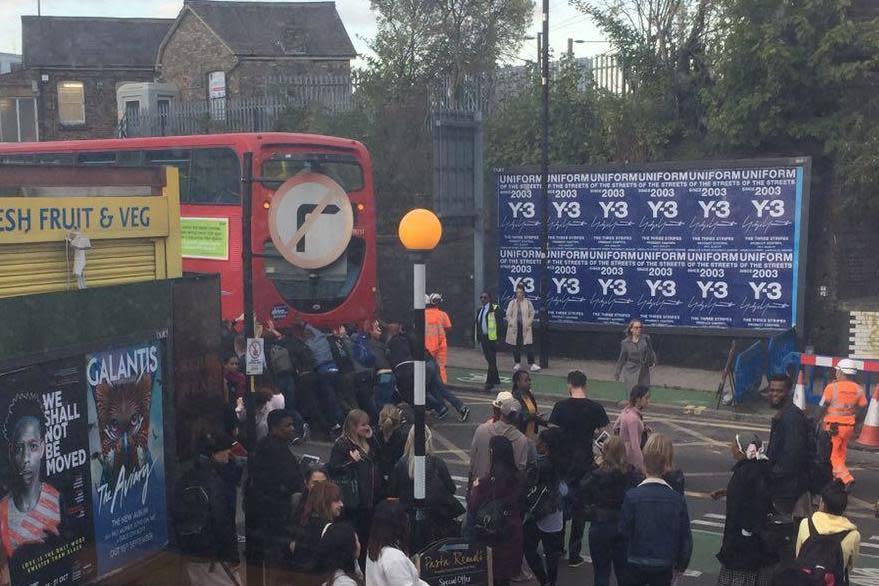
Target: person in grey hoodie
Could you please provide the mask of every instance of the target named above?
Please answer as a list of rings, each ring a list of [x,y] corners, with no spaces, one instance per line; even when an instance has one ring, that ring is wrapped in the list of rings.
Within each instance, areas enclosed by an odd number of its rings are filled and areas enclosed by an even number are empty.
[[[519,471],[523,472],[536,462],[536,448],[516,426],[519,418],[520,404],[509,391],[501,391],[492,404],[494,411],[494,417],[476,428],[472,441],[470,455],[471,459],[470,476],[471,483],[475,479],[487,476],[490,470],[490,453],[489,446],[492,436],[505,436],[512,444],[516,466]]]

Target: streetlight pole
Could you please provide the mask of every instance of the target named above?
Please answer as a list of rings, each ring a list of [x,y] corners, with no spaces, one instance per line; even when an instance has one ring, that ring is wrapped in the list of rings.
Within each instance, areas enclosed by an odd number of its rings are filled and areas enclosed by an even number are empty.
[[[548,210],[550,202],[548,191],[549,139],[549,0],[542,0],[542,52],[541,56],[542,70],[541,80],[542,86],[542,108],[541,115],[542,137],[541,189],[543,198],[542,247],[542,272],[540,282],[541,306],[540,335],[540,348],[539,363],[542,369],[548,367],[548,271],[548,223],[549,219]]]
[[[413,492],[415,509],[414,542],[417,548],[424,546],[423,538],[426,533],[424,525],[426,520],[426,474],[425,417],[426,387],[425,364],[425,331],[426,255],[438,245],[442,232],[441,223],[434,213],[425,209],[415,209],[406,214],[399,224],[398,233],[403,246],[412,253],[413,263],[413,300],[416,344],[413,350],[414,374],[414,465]]]

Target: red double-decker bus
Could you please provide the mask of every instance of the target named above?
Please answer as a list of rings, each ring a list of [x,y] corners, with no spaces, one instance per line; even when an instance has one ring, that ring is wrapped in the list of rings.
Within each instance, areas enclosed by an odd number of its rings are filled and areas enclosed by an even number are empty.
[[[242,166],[245,153],[253,153],[252,232],[254,307],[260,321],[270,317],[283,326],[298,314],[311,323],[326,326],[369,319],[375,314],[376,276],[376,224],[371,159],[365,147],[357,141],[320,135],[277,133],[226,134],[35,143],[0,144],[0,163],[100,166],[174,166],[180,170],[183,265],[185,272],[220,273],[223,319],[237,319],[243,311],[242,236]]]

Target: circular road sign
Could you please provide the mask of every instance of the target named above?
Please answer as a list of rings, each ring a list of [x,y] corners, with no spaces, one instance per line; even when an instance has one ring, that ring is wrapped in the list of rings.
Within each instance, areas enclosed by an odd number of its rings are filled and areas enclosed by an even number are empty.
[[[346,192],[334,181],[327,176],[310,171],[303,171],[289,179],[279,187],[272,200],[269,212],[269,226],[271,238],[276,248],[287,261],[301,269],[316,269],[324,267],[336,261],[346,249],[351,239],[353,226],[353,211]]]

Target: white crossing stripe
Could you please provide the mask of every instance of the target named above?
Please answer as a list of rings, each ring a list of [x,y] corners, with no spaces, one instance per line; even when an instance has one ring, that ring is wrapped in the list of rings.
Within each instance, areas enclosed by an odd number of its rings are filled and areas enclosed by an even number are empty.
[[[879,549],[879,544],[861,542],[861,547],[865,547],[875,549]]]
[[[724,528],[724,523],[719,523],[710,521],[706,521],[699,519],[695,519],[691,521],[691,524],[720,528]],[[879,546],[875,547],[879,548]]]
[[[703,572],[696,570],[686,570],[683,575],[689,577],[697,578],[701,576]],[[592,564],[592,559],[590,555],[586,555],[582,558],[588,563]]]
[[[452,480],[458,482],[464,483],[465,487],[469,479],[467,477],[452,475],[451,476]]]
[[[720,514],[708,513],[703,516],[705,517],[713,519],[725,520],[725,515]]]
[[[875,535],[870,537],[870,540],[879,540],[879,535]]]

